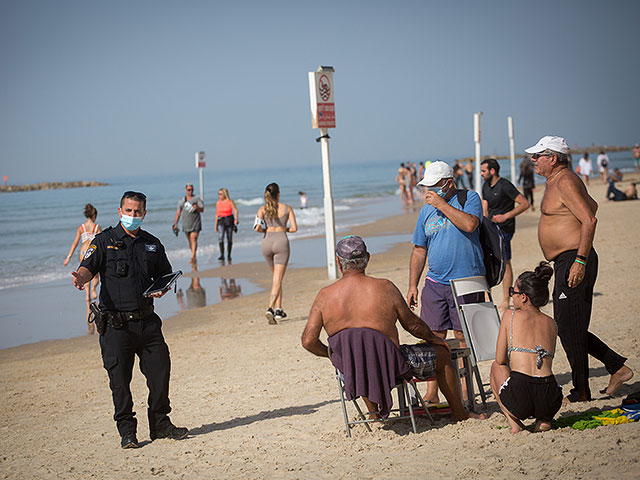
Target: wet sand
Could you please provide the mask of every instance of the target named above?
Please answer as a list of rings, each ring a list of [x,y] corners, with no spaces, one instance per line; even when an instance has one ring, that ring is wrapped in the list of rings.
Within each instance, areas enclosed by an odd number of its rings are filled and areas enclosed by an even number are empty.
[[[159,440],[149,443],[145,409],[147,393],[144,378],[136,368],[132,388],[138,420],[138,437],[144,446],[137,450],[121,450],[114,422],[110,391],[95,336],[45,342],[0,350],[0,475],[4,478],[126,479],[136,476],[167,478],[373,478],[443,477],[508,478],[524,475],[571,478],[637,478],[640,425],[636,423],[581,431],[565,429],[543,433],[510,435],[495,401],[489,396],[488,421],[469,421],[453,424],[443,418],[433,426],[419,418],[417,435],[411,433],[408,420],[391,423],[370,433],[358,426],[347,439],[331,363],[307,353],[299,343],[310,305],[318,289],[328,284],[326,268],[289,269],[284,281],[284,305],[290,317],[277,326],[269,326],[264,316],[271,276],[265,263],[235,265],[200,272],[200,276],[246,278],[264,287],[265,291],[203,308],[185,311],[165,320],[164,330],[172,357],[171,398],[173,423],[191,428],[191,436],[181,441]],[[640,233],[640,201],[605,202],[605,186],[594,178],[589,189],[600,205],[595,246],[601,260],[590,329],[620,353],[629,357],[628,365],[638,373],[621,391],[620,396],[640,389],[638,310],[640,302],[636,287],[640,261],[634,250]],[[417,213],[406,213],[352,229],[351,233],[365,236],[405,233],[407,241],[372,257],[368,274],[390,279],[405,293],[407,288],[410,241]],[[519,215],[513,245],[515,275],[543,259],[537,240],[538,210]],[[563,407],[559,415],[569,415],[593,408],[613,408],[620,404],[622,396],[604,400],[596,392],[607,385],[609,375],[597,361],[591,360],[591,386],[595,401]],[[564,353],[559,345],[553,370],[567,394],[571,375]],[[479,365],[483,379],[487,384],[490,361]],[[501,287],[494,289],[494,301],[501,302]],[[401,340],[410,343],[411,337],[402,331]],[[535,193],[538,205],[542,194],[540,186]]]

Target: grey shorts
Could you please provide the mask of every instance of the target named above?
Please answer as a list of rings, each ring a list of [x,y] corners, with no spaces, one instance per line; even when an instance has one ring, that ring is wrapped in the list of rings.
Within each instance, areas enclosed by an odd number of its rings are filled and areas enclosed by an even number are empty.
[[[420,316],[423,321],[429,326],[432,331],[462,330],[458,314],[450,285],[441,284],[427,279],[421,295],[421,307]],[[465,295],[459,298],[459,304],[484,302],[484,293],[474,294]]]

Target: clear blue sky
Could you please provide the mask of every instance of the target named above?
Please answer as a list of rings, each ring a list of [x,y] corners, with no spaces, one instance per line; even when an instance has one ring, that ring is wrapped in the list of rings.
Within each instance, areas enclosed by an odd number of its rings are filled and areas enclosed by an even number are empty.
[[[208,169],[232,169],[320,162],[320,150],[311,127],[307,74],[319,65],[334,65],[337,127],[331,134],[331,162],[393,161],[459,157],[473,154],[472,113],[483,111],[483,153],[508,154],[507,115],[513,115],[518,152],[547,134],[565,135],[570,145],[640,143],[640,57],[640,2],[634,1],[383,1],[125,1],[3,0],[0,4],[0,175],[8,174],[10,184],[44,180],[94,179],[129,173],[189,171],[195,150],[207,151]]]

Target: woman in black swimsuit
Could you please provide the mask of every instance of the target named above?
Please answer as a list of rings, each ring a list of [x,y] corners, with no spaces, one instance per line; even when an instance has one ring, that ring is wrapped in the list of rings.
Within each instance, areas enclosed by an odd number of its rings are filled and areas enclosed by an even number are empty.
[[[552,364],[557,338],[557,327],[553,318],[541,312],[540,308],[549,302],[548,282],[553,274],[553,268],[546,262],[541,262],[534,272],[526,271],[519,276],[509,293],[513,300],[515,310],[506,310],[502,317],[496,348],[496,358],[491,368],[491,388],[511,428],[511,433],[516,433],[526,428],[521,421],[531,417],[535,418],[534,432],[549,430],[554,416],[562,405],[562,390],[558,385],[552,372]]]

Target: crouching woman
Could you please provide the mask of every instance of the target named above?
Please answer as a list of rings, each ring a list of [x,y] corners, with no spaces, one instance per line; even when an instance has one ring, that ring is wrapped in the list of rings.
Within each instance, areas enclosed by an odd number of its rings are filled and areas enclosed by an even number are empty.
[[[513,300],[515,310],[507,310],[503,313],[496,349],[496,358],[491,368],[491,389],[510,425],[512,434],[519,432],[525,428],[522,421],[531,417],[535,418],[534,432],[545,431],[551,429],[551,421],[562,405],[562,392],[552,372],[552,364],[556,347],[557,327],[553,318],[541,312],[540,308],[549,302],[549,281],[553,273],[552,267],[546,262],[541,262],[534,272],[528,271],[522,273],[510,289],[509,293]]]

